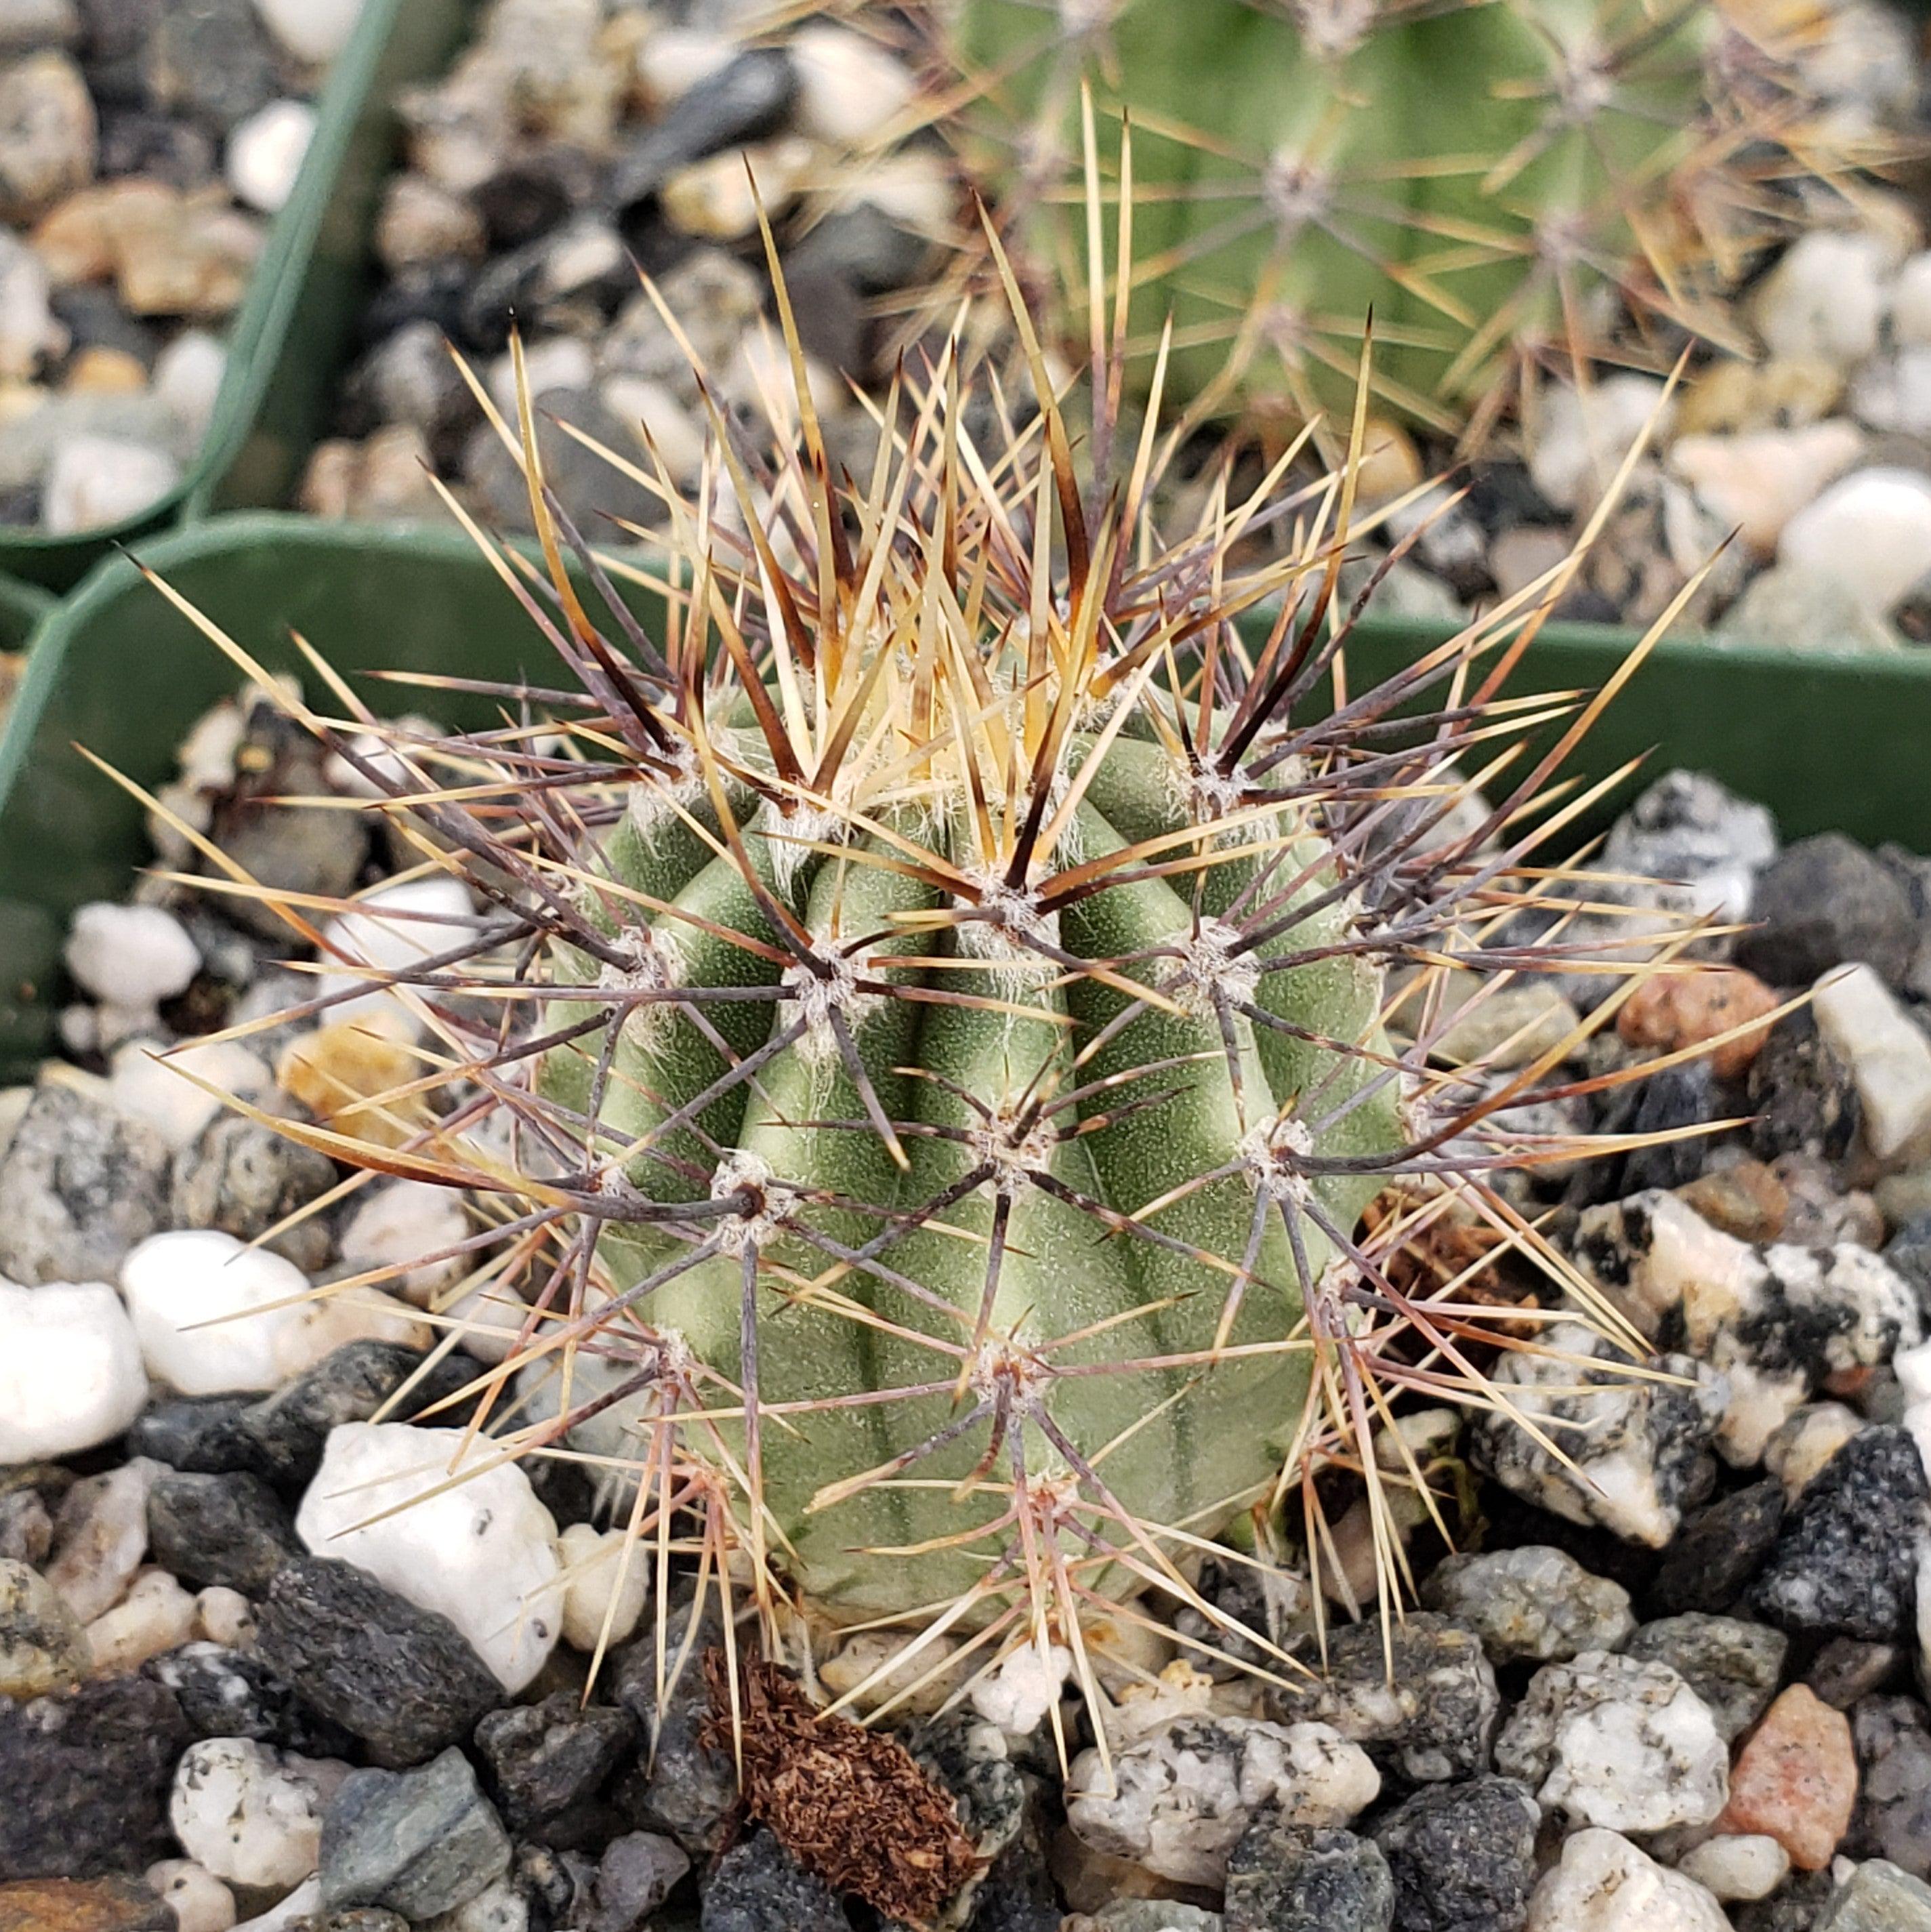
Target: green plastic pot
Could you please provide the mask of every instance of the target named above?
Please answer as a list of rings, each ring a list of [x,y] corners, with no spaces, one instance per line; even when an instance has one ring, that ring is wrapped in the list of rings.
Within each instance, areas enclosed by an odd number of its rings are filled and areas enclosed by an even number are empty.
[[[31,584],[0,578],[0,652],[16,652],[26,649],[38,627],[55,608],[55,599],[46,592]]]
[[[80,744],[148,788],[168,780],[187,726],[238,681],[228,660],[119,559],[103,565],[42,628],[0,752],[0,1075],[18,1075],[45,1051],[62,990],[58,955],[71,911],[87,900],[121,898],[149,854],[139,805],[79,755]],[[1812,656],[1688,638],[1663,644],[1607,711],[1568,769],[1594,779],[1645,754],[1649,772],[1688,765],[1772,806],[1787,838],[1834,826],[1874,844],[1890,838],[1931,852],[1931,655]],[[297,628],[346,675],[393,669],[545,682],[554,675],[550,648],[471,542],[459,531],[331,524],[256,513],[196,525],[141,547],[142,560],[271,669],[300,669],[288,632]],[[1524,691],[1597,688],[1614,673],[1634,640],[1593,626],[1551,628],[1530,650],[1515,682]],[[1350,681],[1357,690],[1442,642],[1445,626],[1388,621],[1364,626],[1350,649]],[[359,688],[378,712],[427,708],[454,725],[493,717],[490,701],[372,681]],[[1630,794],[1627,785],[1576,823],[1578,838],[1603,828]]]
[[[464,29],[473,0],[367,0],[350,42],[334,64],[317,104],[316,129],[292,195],[274,221],[267,248],[228,334],[228,364],[209,432],[179,488],[126,522],[67,537],[51,537],[28,529],[0,528],[0,572],[58,591],[74,585],[117,544],[162,528],[184,516],[286,501],[307,452],[321,433],[364,292],[370,242],[377,198],[394,158],[396,88],[439,70]]]

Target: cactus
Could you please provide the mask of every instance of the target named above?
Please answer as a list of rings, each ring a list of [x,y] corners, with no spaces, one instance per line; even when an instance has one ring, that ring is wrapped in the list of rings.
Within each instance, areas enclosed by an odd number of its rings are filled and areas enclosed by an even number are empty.
[[[293,1122],[285,1130],[339,1156],[472,1193],[487,1280],[511,1282],[508,1360],[480,1375],[478,1418],[508,1454],[586,1460],[636,1538],[698,1553],[703,1575],[832,1619],[970,1634],[985,1662],[1021,1643],[1082,1645],[1087,1618],[1151,1588],[1230,1628],[1189,1579],[1216,1535],[1254,1542],[1294,1498],[1316,1571],[1329,1562],[1317,1478],[1340,1471],[1410,1491],[1407,1522],[1435,1508],[1420,1469],[1379,1461],[1372,1443],[1405,1393],[1437,1401],[1481,1388],[1480,1351],[1527,1345],[1446,1277],[1400,1264],[1408,1243],[1459,1216],[1480,1254],[1537,1245],[1486,1172],[1575,1154],[1508,1124],[1581,1035],[1498,1080],[1444,1059],[1439,975],[1457,964],[1519,974],[1575,964],[1575,949],[1504,930],[1519,912],[1561,926],[1562,874],[1530,867],[1573,813],[1528,809],[1606,699],[1504,700],[1498,687],[1575,568],[1566,564],[1385,684],[1321,704],[1352,628],[1336,589],[1355,520],[1353,460],[1312,488],[1212,489],[1196,528],[1162,530],[1152,508],[1174,446],[1151,411],[1130,440],[1120,426],[1121,302],[1076,436],[1009,270],[1015,325],[1036,386],[1027,411],[944,355],[893,388],[871,478],[834,488],[781,278],[778,301],[798,380],[760,447],[718,415],[705,478],[691,496],[638,468],[665,512],[649,568],[601,560],[544,487],[529,408],[496,427],[523,461],[549,570],[535,585],[471,525],[571,674],[568,688],[504,689],[502,725],[447,738],[301,711],[435,868],[463,876],[490,912],[419,963],[366,975],[433,1029],[400,1132],[378,1148]],[[657,591],[661,622],[646,628],[616,592],[620,569]],[[1400,1535],[1376,1501],[1386,1590],[1399,1589]]]
[[[1604,348],[1618,291],[1671,354],[1684,332],[1746,351],[1720,299],[1764,246],[1798,222],[1843,212],[1859,170],[1883,159],[1875,138],[1836,133],[1801,91],[1797,58],[1822,16],[1810,7],[1747,10],[1708,0],[958,0],[937,38],[954,91],[979,97],[979,135],[961,143],[985,192],[1033,259],[1040,287],[1062,289],[1075,311],[1087,298],[1067,242],[1064,187],[1078,178],[1079,84],[1135,124],[1144,332],[1149,340],[1171,310],[1178,343],[1168,384],[1207,410],[1236,405],[1306,417],[1347,399],[1361,316],[1376,316],[1381,400],[1410,418],[1447,431],[1492,417],[1526,362],[1556,360],[1566,371]]]

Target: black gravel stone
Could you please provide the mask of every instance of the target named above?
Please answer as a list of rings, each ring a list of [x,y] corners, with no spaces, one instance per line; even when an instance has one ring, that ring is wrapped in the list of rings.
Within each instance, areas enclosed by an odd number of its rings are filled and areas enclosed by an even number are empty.
[[[1901,1225],[1882,1251],[1885,1258],[1911,1283],[1918,1297],[1921,1310],[1931,1315],[1931,1213],[1918,1214]]]
[[[127,1438],[129,1455],[151,1458],[178,1471],[217,1474],[250,1471],[259,1460],[259,1451],[244,1425],[244,1418],[259,1397],[246,1394],[164,1399],[151,1404],[135,1421]]]
[[[276,1492],[259,1478],[245,1472],[204,1474],[171,1471],[157,1478],[148,1500],[149,1548],[154,1561],[194,1587],[223,1586],[253,1599],[261,1595],[283,1566],[305,1553],[290,1516]]]
[[[310,1708],[360,1738],[368,1756],[379,1766],[412,1766],[470,1735],[484,1714],[505,1701],[501,1684],[451,1622],[439,1614],[418,1609],[346,1562],[310,1556],[283,1568],[258,1606],[257,1655],[271,1672],[294,1685]]]
[[[1666,1070],[1642,1082],[1629,1130],[1639,1136],[1663,1133],[1692,1126],[1723,1117],[1717,1083],[1707,1059]],[[1685,1138],[1633,1150],[1625,1159],[1619,1190],[1624,1196],[1654,1188],[1671,1189],[1685,1185],[1702,1174],[1710,1150],[1707,1136]]]
[[[1775,1548],[1750,1594],[1762,1616],[1786,1630],[1879,1642],[1902,1640],[1915,1624],[1918,1553],[1928,1526],[1927,1485],[1920,1455],[1911,1436],[1900,1426],[1867,1428],[1845,1445],[1811,1483],[1780,1534]]]
[[[1288,1823],[1272,1804],[1254,1816],[1229,1856],[1223,1918],[1225,1932],[1391,1932],[1396,1908],[1394,1884],[1389,1865],[1377,1843],[1348,1832]]]
[[[49,304],[55,316],[68,330],[75,350],[91,346],[109,348],[133,355],[150,368],[157,357],[161,342],[157,332],[139,319],[128,316],[111,289],[95,283],[78,283],[52,292]]]
[[[1689,1515],[1663,1554],[1648,1592],[1648,1601],[1657,1614],[1667,1616],[1688,1611],[1720,1612],[1734,1603],[1766,1562],[1777,1539],[1786,1508],[1781,1484],[1769,1479],[1723,1496]]]
[[[676,170],[715,152],[757,139],[774,129],[788,112],[797,91],[797,79],[788,54],[781,48],[750,49],[683,94],[619,158],[610,186],[611,199],[618,207],[629,206],[655,194]]]
[[[169,0],[145,44],[142,65],[143,76],[157,104],[189,116],[223,136],[281,92],[274,54],[258,14],[249,0]]]
[[[492,1787],[509,1828],[518,1834],[557,1845],[579,1846],[608,1839],[611,1829],[594,1802],[618,1770],[634,1753],[642,1733],[627,1710],[598,1703],[585,1706],[575,1693],[559,1690],[537,1705],[514,1706],[491,1712],[481,1720],[475,1732],[475,1743],[490,1774]]]
[[[1329,1724],[1366,1750],[1384,1772],[1412,1784],[1444,1781],[1486,1769],[1500,1701],[1495,1677],[1474,1632],[1438,1613],[1420,1610],[1410,1613],[1386,1634],[1393,1649],[1392,1675],[1378,1618],[1347,1625],[1329,1634],[1324,1678],[1315,1684],[1273,1690],[1272,1712],[1282,1722],[1318,1721]],[[1318,1654],[1311,1651],[1306,1660],[1319,1670]]]
[[[850,1924],[838,1895],[820,1879],[801,1868],[769,1833],[760,1831],[726,1852],[702,1894],[701,1932],[850,1932]]]
[[[1852,1738],[1859,1770],[1858,1791],[1852,1823],[1841,1850],[1852,1858],[1885,1858],[1919,1879],[1931,1879],[1931,1716],[1918,1698],[1901,1696],[1874,1696],[1860,1701],[1852,1714]]]
[[[1869,963],[1892,985],[1901,985],[1916,948],[1916,923],[1909,898],[1894,874],[1867,849],[1840,832],[1818,833],[1788,847],[1757,878],[1751,908],[1757,928],[1743,935],[1736,948],[1738,962],[1776,987],[1806,987],[1830,968],[1849,961]]]
[[[176,1762],[193,1738],[173,1694],[142,1676],[122,1676],[97,1679],[61,1695],[20,1702],[0,1697],[0,1881],[42,1878],[87,1879],[113,1872],[136,1872],[175,1850],[166,1808]]]
[[[480,1790],[472,1766],[460,1750],[452,1748],[418,1770],[402,1772],[372,1768],[352,1772],[343,1783],[323,1815],[319,1871],[323,1905],[331,1911],[355,1906],[382,1906],[414,1922],[454,1911],[510,1869],[512,1845],[498,1815]]]
[[[1500,1777],[1484,1776],[1466,1782],[1422,1789],[1375,1823],[1372,1834],[1387,1862],[1395,1889],[1394,1932],[1519,1932],[1536,1880],[1534,1851],[1540,1808],[1522,1784]]]
[[[365,1339],[346,1344],[286,1386],[253,1405],[241,1420],[241,1427],[253,1445],[256,1471],[282,1488],[304,1488],[319,1467],[328,1433],[338,1425],[370,1420],[380,1412],[388,1420],[407,1420],[461,1390],[474,1378],[474,1365],[460,1355],[445,1356],[399,1400],[397,1392],[424,1366],[424,1354],[400,1344]]]
[[[1861,1120],[1861,1107],[1849,1070],[1826,1044],[1807,1008],[1790,1014],[1775,1024],[1749,1073],[1746,1089],[1754,1119],[1750,1131],[1751,1151],[1766,1162],[1794,1152],[1836,1161],[1849,1150]]]
[[[619,1782],[619,1804],[635,1825],[673,1837],[695,1858],[709,1858],[725,1843],[738,1797],[735,1769],[728,1750],[714,1749],[702,1740],[712,1708],[697,1659],[722,1637],[715,1608],[709,1606],[684,1666],[667,1687],[663,1711],[656,1711],[657,1646],[654,1634],[613,1654],[610,1679],[616,1696],[655,1742],[653,1750]],[[672,1610],[666,1629],[666,1658],[674,1660],[683,1649],[688,1605]]]
[[[275,1675],[258,1656],[209,1642],[196,1642],[150,1660],[142,1667],[142,1674],[173,1694],[196,1738],[244,1737],[313,1757],[338,1758],[350,1755],[355,1742],[346,1730],[312,1713],[289,1684]]]
[[[607,1844],[598,1862],[586,1932],[633,1932],[650,1918],[690,1868],[690,1860],[675,1841],[652,1833],[636,1832],[619,1835]]]
[[[178,116],[151,112],[138,106],[124,106],[103,110],[100,121],[99,172],[104,178],[138,175],[161,180],[187,193],[204,186],[216,178],[219,148],[209,131]]]
[[[1835,1887],[1829,1870],[1812,1873],[1795,1873],[1771,1898],[1738,1906],[1732,1914],[1736,1932],[1815,1932],[1822,1911]]]
[[[1905,1670],[1906,1650],[1900,1645],[1864,1643],[1849,1638],[1835,1637],[1824,1643],[1804,1673],[1804,1681],[1822,1702],[1846,1712],[1866,1698],[1900,1680]]]

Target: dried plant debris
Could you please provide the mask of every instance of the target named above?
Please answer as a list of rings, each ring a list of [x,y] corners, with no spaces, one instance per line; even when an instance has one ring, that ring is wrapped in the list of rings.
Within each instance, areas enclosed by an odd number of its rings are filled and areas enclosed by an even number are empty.
[[[714,1708],[708,1736],[715,1748],[738,1749],[744,1810],[770,1830],[799,1863],[840,1892],[856,1895],[891,1918],[915,1924],[928,1924],[976,1871],[977,1852],[959,1823],[952,1798],[897,1739],[815,1708],[795,1681],[763,1658],[741,1659],[735,1684],[724,1652],[707,1652],[704,1665]]]

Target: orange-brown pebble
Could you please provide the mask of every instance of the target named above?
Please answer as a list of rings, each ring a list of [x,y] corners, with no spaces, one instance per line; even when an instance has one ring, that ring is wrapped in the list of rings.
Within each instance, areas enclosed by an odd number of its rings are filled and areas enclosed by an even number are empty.
[[[428,1125],[428,1112],[419,1093],[385,1099],[411,1084],[424,1070],[415,1053],[373,1022],[358,1018],[335,1022],[301,1037],[286,1051],[277,1070],[277,1083],[331,1129],[384,1148],[400,1148]]]
[[[1781,1693],[1744,1745],[1732,1770],[1730,1798],[1714,1828],[1719,1832],[1768,1834],[1783,1845],[1796,1867],[1809,1871],[1825,1868],[1849,1824],[1858,1785],[1849,1724],[1844,1714],[1822,1702],[1807,1687],[1798,1684]]]
[[[0,1932],[161,1932],[174,1926],[174,1915],[150,1888],[128,1877],[110,1876],[86,1881],[60,1880],[27,1880],[0,1885]]]
[[[1660,973],[1637,988],[1618,1013],[1618,1033],[1631,1046],[1672,1051],[1707,1042],[1775,1010],[1778,1000],[1770,988],[1753,975],[1738,968],[1716,968],[1689,973]],[[1733,1079],[1747,1071],[1763,1046],[1768,1029],[1758,1027],[1718,1047],[1711,1057],[1713,1070],[1720,1078]]]
[[[1756,1160],[1744,1159],[1720,1168],[1713,1168],[1675,1191],[1679,1197],[1711,1225],[1740,1240],[1755,1244],[1774,1243],[1782,1234],[1791,1205],[1789,1191],[1771,1167]]]

